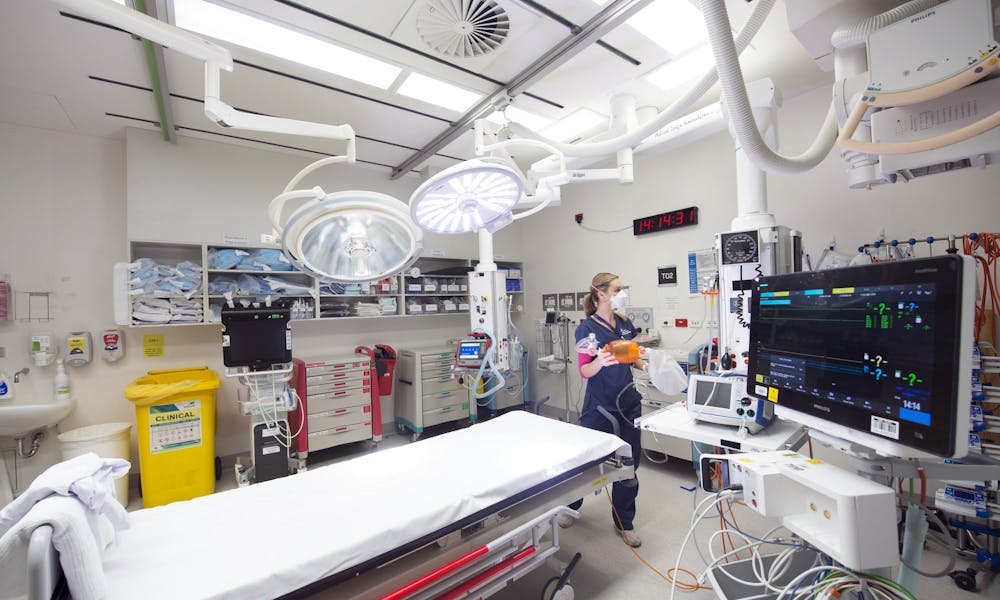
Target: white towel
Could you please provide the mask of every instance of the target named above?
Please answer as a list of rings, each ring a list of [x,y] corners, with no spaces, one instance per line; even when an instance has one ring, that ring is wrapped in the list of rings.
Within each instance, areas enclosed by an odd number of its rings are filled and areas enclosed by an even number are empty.
[[[102,564],[102,540],[113,536],[113,529],[105,517],[89,510],[75,497],[54,495],[35,503],[28,512],[0,537],[0,581],[4,582],[0,589],[0,598],[4,599],[21,597],[27,593],[27,552],[31,534],[39,525],[50,524],[53,528],[52,544],[59,553],[59,559],[72,596],[76,600],[99,600],[107,596],[108,590]]]
[[[35,479],[25,492],[0,511],[0,536],[4,534],[29,512],[34,504],[52,495],[75,496],[87,509],[107,518],[116,530],[128,528],[128,515],[124,508],[115,498],[112,485],[114,480],[126,474],[130,468],[130,463],[122,459],[104,459],[91,452],[51,466]]]

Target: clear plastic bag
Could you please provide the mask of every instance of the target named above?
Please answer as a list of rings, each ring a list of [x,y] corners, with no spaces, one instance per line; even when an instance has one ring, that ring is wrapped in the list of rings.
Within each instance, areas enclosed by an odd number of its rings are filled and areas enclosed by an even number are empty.
[[[663,351],[649,348],[645,356],[648,366],[650,381],[658,390],[668,395],[673,395],[681,393],[687,387],[688,379],[684,371],[677,361]]]

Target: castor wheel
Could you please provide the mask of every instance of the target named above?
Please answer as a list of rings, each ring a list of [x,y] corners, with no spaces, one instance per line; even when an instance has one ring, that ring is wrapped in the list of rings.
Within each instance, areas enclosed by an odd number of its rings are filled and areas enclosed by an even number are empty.
[[[965,591],[972,592],[977,592],[976,576],[977,572],[973,568],[968,568],[964,571],[958,570],[954,571],[948,575],[953,579],[956,586]]]

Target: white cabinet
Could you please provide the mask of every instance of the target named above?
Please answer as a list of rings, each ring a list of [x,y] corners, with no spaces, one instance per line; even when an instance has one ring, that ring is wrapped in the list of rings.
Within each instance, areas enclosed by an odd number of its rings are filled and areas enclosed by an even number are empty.
[[[415,349],[402,349],[397,352],[394,388],[396,424],[401,432],[410,431],[415,441],[427,427],[464,419],[477,420],[476,406],[469,391],[463,387],[453,373],[455,350],[452,345]]]

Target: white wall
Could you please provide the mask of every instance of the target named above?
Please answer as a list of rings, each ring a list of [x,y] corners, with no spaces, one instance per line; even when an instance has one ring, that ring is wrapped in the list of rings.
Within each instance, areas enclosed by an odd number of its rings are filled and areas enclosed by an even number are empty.
[[[72,135],[0,123],[0,181],[4,181],[0,211],[5,232],[0,238],[0,274],[18,290],[53,291],[54,319],[48,323],[0,322],[0,346],[6,349],[0,368],[9,373],[29,364],[27,345],[32,331],[50,331],[61,339],[68,331],[89,330],[96,339],[101,329],[113,327],[111,279],[113,263],[127,260],[129,239],[220,243],[224,234],[247,236],[252,244],[266,230],[265,207],[291,176],[313,159],[308,157],[179,136],[176,146],[163,142],[155,131],[129,130],[124,141]],[[132,328],[125,331],[126,357],[118,363],[109,364],[97,358],[88,366],[68,370],[78,406],[59,429],[117,421],[134,422],[134,408],[122,395],[129,383],[151,370],[206,365],[222,375],[219,325]],[[296,356],[311,357],[352,353],[355,346],[386,343],[396,348],[435,344],[469,331],[468,316],[453,315],[380,320],[321,321],[299,322],[292,325]],[[406,201],[418,182],[414,177],[389,182],[387,169],[359,165],[338,167],[319,172],[306,183],[322,185],[328,191],[356,188],[378,190]],[[246,452],[249,447],[248,421],[236,409],[237,384],[226,380],[218,395],[217,455]],[[427,237],[425,251],[440,250],[445,257],[476,258],[478,251],[476,236],[468,235]],[[58,443],[49,439],[37,457],[19,462],[20,490],[35,475],[58,459]],[[33,368],[26,380],[40,397],[50,398],[55,367]],[[497,237],[495,251],[513,260],[521,257],[520,233],[513,229]],[[143,358],[143,334],[162,333],[166,341],[163,357]],[[383,422],[393,420],[392,400],[383,398]]]
[[[654,156],[638,155],[635,182],[630,187],[611,184],[582,184],[563,188],[563,204],[523,221],[523,239],[532,244],[525,264],[527,316],[532,322],[542,317],[541,294],[586,290],[593,275],[604,270],[618,274],[631,286],[629,295],[632,306],[653,306],[657,324],[679,317],[703,321],[704,299],[687,295],[687,251],[712,247],[714,233],[729,230],[729,221],[736,213],[733,143],[725,132],[674,151]],[[779,223],[802,230],[804,246],[816,261],[823,247],[836,237],[838,249],[853,255],[860,244],[874,240],[884,227],[888,239],[995,230],[1000,222],[1000,205],[997,201],[1000,166],[979,170],[968,170],[865,191],[848,190],[842,161],[833,153],[819,167],[800,176],[768,176],[769,207]],[[782,153],[800,153],[811,141],[825,114],[830,95],[826,87],[788,101],[778,114]],[[694,205],[700,207],[699,226],[637,237],[631,231],[632,219]],[[562,376],[532,371],[532,394],[537,398],[550,394],[554,406],[564,406]],[[660,326],[664,346],[689,348],[707,338],[707,332]],[[671,288],[656,287],[657,266],[677,265],[679,286]],[[574,224],[573,214],[584,212],[584,226],[608,230],[626,228],[624,232],[604,234],[587,231]],[[581,380],[574,370],[571,376],[572,404],[580,400]],[[667,312],[666,298],[678,298],[679,310]],[[524,327],[530,346],[534,348],[534,327]]]
[[[8,373],[29,365],[32,371],[23,379],[40,398],[51,398],[54,367],[36,368],[28,360],[28,342],[32,331],[49,331],[61,337],[73,330],[89,330],[96,336],[103,328],[113,326],[111,306],[111,264],[126,258],[124,142],[67,134],[0,123],[0,219],[4,225],[0,241],[0,274],[11,283],[15,291],[52,291],[53,320],[47,323],[0,322],[0,345],[6,349],[6,358],[0,358],[0,368]],[[121,396],[125,385],[138,371],[135,360],[109,366],[98,359],[93,365],[69,371],[78,402],[75,412],[64,422],[64,427],[131,419],[129,403]],[[58,457],[57,443],[51,438],[44,443],[42,454],[21,463],[21,485]],[[11,457],[5,446],[4,457]]]

